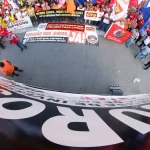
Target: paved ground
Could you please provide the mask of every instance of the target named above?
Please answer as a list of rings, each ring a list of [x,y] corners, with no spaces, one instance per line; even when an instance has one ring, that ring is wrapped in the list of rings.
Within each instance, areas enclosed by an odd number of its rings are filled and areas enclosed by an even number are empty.
[[[7,59],[25,71],[18,77],[13,78],[9,77],[7,78],[20,82],[27,83],[25,84],[61,91],[77,93],[102,94],[109,94],[109,86],[112,84],[120,84],[124,90],[124,94],[131,94],[148,93],[150,88],[149,80],[149,76],[150,70],[143,70],[143,65],[141,60],[135,60],[134,55],[140,50],[133,44],[128,50],[124,45],[120,45],[111,41],[109,41],[100,36],[99,41],[100,47],[91,46],[68,44],[55,44],[45,43],[47,44],[39,43],[33,44],[27,43],[28,49],[21,52],[19,48],[14,45],[6,44],[6,50],[0,50],[0,59]],[[133,83],[135,77],[142,79],[139,83]],[[19,32],[18,36],[22,39],[24,34]]]

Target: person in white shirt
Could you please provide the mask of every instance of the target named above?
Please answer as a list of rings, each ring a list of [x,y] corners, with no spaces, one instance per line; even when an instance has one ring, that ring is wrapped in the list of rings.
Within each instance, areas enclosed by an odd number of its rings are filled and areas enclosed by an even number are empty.
[[[9,15],[10,14],[5,14],[4,21],[7,23],[9,23],[10,20]]]
[[[131,32],[132,34],[128,40],[126,42],[126,47],[128,48],[131,44],[131,42],[132,44],[134,40],[138,39],[139,35],[139,29],[137,28],[138,29],[133,29]]]
[[[98,18],[100,19],[97,20],[101,21],[102,17],[103,17],[104,13],[102,9],[98,10],[100,11],[97,10],[98,14]]]
[[[143,41],[142,41],[141,45],[137,46],[141,48],[142,46],[146,46],[150,44],[150,36],[149,36]]]
[[[17,20],[21,20],[22,19],[22,15],[20,9],[17,9],[15,16]]]
[[[77,10],[84,11],[85,9],[85,7],[82,7],[84,6],[80,4],[77,8]]]
[[[84,11],[85,9],[85,7],[82,7],[84,6],[80,4],[77,8],[77,10]],[[81,23],[83,23],[83,19],[79,18],[77,18],[77,23],[83,24]]]
[[[26,10],[24,9],[23,8],[22,14],[22,18],[23,18],[27,16],[28,16],[28,14]]]
[[[142,58],[140,57],[144,58],[148,57],[150,54],[150,50],[149,46],[144,46],[140,51],[138,54],[136,54],[135,58],[137,59],[138,58]]]
[[[104,17],[103,21],[100,25],[99,23],[99,29],[104,31],[105,32],[106,32],[110,22],[110,13],[109,12],[105,14]]]
[[[103,12],[102,8],[99,10],[97,10],[98,16],[98,21],[96,21],[96,25],[99,26],[101,26],[99,25],[103,22],[101,21],[103,16],[104,16],[104,12]]]

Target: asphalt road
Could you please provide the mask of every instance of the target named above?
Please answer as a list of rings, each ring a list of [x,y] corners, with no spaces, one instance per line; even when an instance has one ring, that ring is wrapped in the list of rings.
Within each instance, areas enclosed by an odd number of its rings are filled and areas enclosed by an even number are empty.
[[[119,84],[121,85],[125,95],[128,94],[133,94],[148,93],[150,88],[149,80],[149,76],[150,70],[143,70],[143,64],[141,60],[135,60],[134,55],[140,50],[134,45],[132,45],[131,48],[126,49],[125,45],[121,45],[107,40],[100,36],[99,39],[99,46],[91,46],[74,44],[42,43],[27,43],[28,49],[21,52],[19,48],[14,45],[10,45],[9,42],[5,43],[6,47],[6,50],[0,50],[0,60],[7,59],[20,68],[25,71],[18,77],[7,77],[10,79],[30,85],[54,90],[75,93],[102,94],[110,94],[109,89],[110,84]],[[140,79],[140,83],[133,83],[135,77]],[[25,33],[19,33],[20,40],[22,39]],[[149,60],[145,60],[146,63]]]

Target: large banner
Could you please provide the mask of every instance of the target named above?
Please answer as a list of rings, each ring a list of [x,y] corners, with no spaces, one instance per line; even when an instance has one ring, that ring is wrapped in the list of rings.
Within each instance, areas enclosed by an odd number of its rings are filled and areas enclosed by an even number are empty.
[[[55,23],[51,22],[47,24],[46,29],[47,30],[71,30],[80,31],[84,32],[85,28],[85,25],[83,24],[79,24],[65,23]]]
[[[125,42],[131,35],[131,33],[125,30],[119,26],[113,23],[110,27],[106,34],[105,34],[104,38],[114,41],[121,44]]]
[[[99,149],[106,150],[110,149],[117,150],[136,150],[137,146],[141,150],[149,150],[149,143],[150,121],[150,94],[123,96],[109,96],[67,93],[45,90],[29,86],[0,77],[0,150],[39,150],[60,149],[69,150],[78,148],[83,149]],[[147,144],[142,140],[148,137]],[[124,146],[120,144],[126,142]],[[140,148],[139,143],[141,143],[142,148]],[[146,148],[143,148],[143,142]],[[131,143],[130,147],[127,145]]]
[[[67,30],[46,30],[44,31],[36,31],[26,32],[25,37],[24,35],[23,43],[30,42],[28,43],[32,43],[37,42],[37,43],[42,42],[59,43],[63,43],[78,44],[83,44],[94,45],[98,46],[99,44],[98,37],[96,32],[89,32],[91,31],[83,32]]]
[[[50,10],[37,12],[35,13],[37,18],[41,18],[56,17],[67,17],[80,18],[84,18],[84,11],[82,11],[76,10],[74,14],[70,14],[66,12],[68,11],[64,10],[58,9],[60,10]]]
[[[8,32],[9,31],[12,31],[25,28],[29,27],[33,27],[31,20],[28,16],[22,19],[23,20],[18,20],[14,22],[9,23],[7,27]]]

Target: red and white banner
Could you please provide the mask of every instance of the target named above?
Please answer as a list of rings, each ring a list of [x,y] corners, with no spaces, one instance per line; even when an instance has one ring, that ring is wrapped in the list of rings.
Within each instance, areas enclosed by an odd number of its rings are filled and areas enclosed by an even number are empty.
[[[81,32],[77,31],[65,30],[46,30],[42,31],[34,31],[26,32],[25,36],[24,37],[23,43],[27,43],[27,42],[31,43],[38,42],[36,43],[42,42],[59,43],[66,43],[79,44],[83,44],[94,45],[98,46],[99,42],[98,41],[98,36],[96,32],[92,31]]]
[[[66,23],[56,23],[50,22],[49,24],[48,22],[45,30],[69,30],[76,31],[80,31],[84,32],[85,28],[85,25],[84,24],[80,24]]]
[[[112,24],[111,26],[105,35],[104,38],[114,41],[121,44],[125,42],[131,35],[131,33],[125,30],[119,26],[115,24]]]

